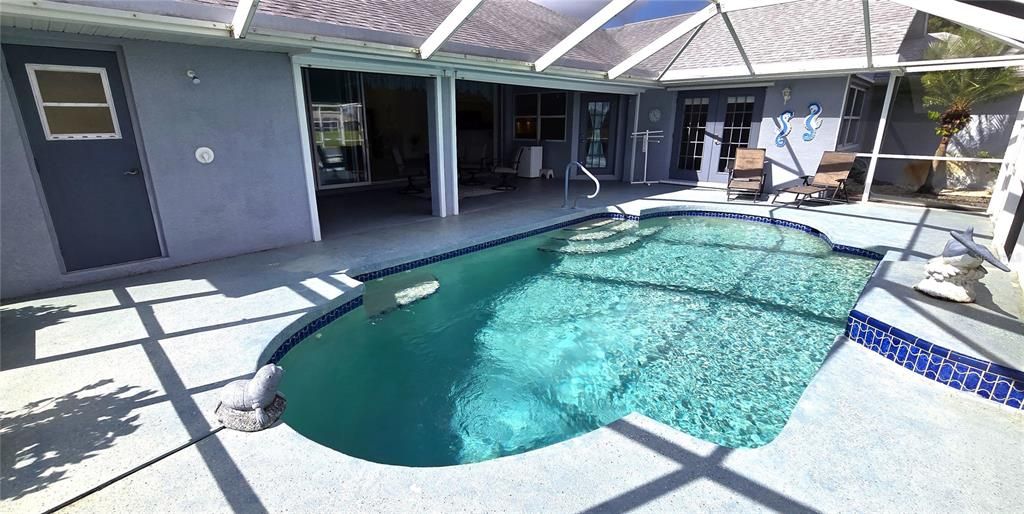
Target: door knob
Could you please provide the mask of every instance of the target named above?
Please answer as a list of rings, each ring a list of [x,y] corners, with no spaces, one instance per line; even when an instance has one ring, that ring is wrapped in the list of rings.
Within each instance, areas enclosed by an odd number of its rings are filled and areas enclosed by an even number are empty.
[[[141,172],[136,168],[134,168],[124,172],[124,175],[130,175],[135,176],[133,175],[137,175]]]

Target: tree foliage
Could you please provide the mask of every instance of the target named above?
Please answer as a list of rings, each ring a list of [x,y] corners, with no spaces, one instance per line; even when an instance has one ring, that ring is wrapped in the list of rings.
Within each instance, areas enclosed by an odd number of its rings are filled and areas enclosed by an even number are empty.
[[[923,75],[921,80],[924,91],[923,104],[928,110],[929,118],[937,122],[936,134],[944,138],[952,137],[963,129],[970,121],[973,106],[1024,91],[1024,81],[1014,68],[983,68],[930,72]],[[999,41],[968,30],[962,30],[932,44],[925,52],[925,59],[951,59],[1002,55],[1007,47]]]

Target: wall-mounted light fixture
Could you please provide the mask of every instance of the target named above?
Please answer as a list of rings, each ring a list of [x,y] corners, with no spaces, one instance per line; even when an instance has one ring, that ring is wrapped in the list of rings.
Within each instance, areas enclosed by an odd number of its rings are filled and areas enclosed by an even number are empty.
[[[190,79],[193,84],[198,84],[200,83],[200,79],[197,75],[193,70],[189,70],[186,72],[186,76]]]
[[[788,103],[791,99],[791,95],[792,91],[790,87],[786,86],[781,92],[783,97],[784,105],[788,104]]]

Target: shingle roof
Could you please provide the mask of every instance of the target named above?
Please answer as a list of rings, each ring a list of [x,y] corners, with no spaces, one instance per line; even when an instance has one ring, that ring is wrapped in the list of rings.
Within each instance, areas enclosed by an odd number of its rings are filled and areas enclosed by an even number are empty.
[[[862,56],[865,50],[861,2],[850,0],[802,0],[733,12],[729,16],[750,59],[754,64]],[[412,47],[419,46],[457,5],[459,0],[261,0],[254,24],[255,29],[278,29]],[[527,0],[485,0],[440,49],[477,56],[533,62],[583,22]],[[554,64],[558,66],[601,71],[608,70],[692,14],[687,13],[594,32]],[[720,15],[710,19],[678,59],[672,62],[689,33],[630,70],[631,76],[655,78],[671,63],[671,71],[713,67],[742,66],[743,62]],[[887,0],[871,0],[873,52],[877,55],[898,54],[902,43],[905,50],[920,46],[904,42],[916,11]],[[234,8],[238,0],[179,0],[178,4],[202,5],[224,13]],[[96,0],[67,0],[88,4]]]
[[[862,3],[846,0],[803,0],[732,12],[729,17],[751,62],[756,64],[865,56],[865,40],[862,19]],[[669,69],[676,70],[743,65],[743,61],[722,18],[718,16],[708,21],[700,33]],[[907,33],[916,11],[892,2],[872,2],[870,6],[872,33],[872,50],[875,55],[896,55]]]

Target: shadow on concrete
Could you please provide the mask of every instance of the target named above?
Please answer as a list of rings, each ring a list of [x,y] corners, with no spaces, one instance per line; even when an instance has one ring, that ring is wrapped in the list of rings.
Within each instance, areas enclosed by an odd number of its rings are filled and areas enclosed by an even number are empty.
[[[114,445],[118,439],[134,432],[139,428],[139,414],[132,414],[142,402],[157,392],[125,385],[110,389],[113,379],[104,379],[63,395],[32,402],[15,411],[0,412],[2,443],[0,450],[0,468],[2,472],[2,496],[6,499],[16,499],[43,489],[65,478],[69,467],[94,457],[100,452]],[[96,394],[100,390],[107,391]]]
[[[626,420],[620,419],[606,427],[630,440],[680,465],[680,469],[586,509],[584,513],[623,512],[636,509],[685,487],[689,484],[701,480],[711,481],[749,499],[765,508],[780,512],[793,513],[804,513],[817,512],[814,508],[767,487],[725,467],[724,462],[734,450],[718,446],[709,456],[702,456]]]

